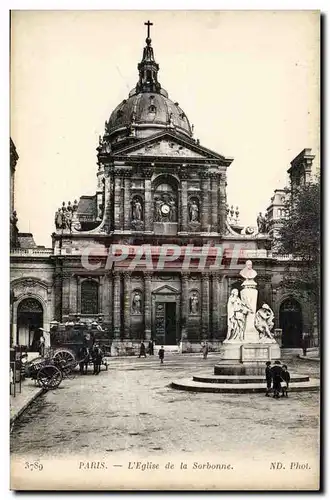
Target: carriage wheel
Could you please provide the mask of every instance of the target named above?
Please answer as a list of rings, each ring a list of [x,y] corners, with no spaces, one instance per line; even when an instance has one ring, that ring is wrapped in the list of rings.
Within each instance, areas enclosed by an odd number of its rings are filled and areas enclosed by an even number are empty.
[[[74,355],[73,352],[67,349],[59,349],[55,351],[53,358],[55,362],[60,364],[63,366],[69,365],[74,368],[76,365],[76,360]]]
[[[56,366],[52,365],[47,365],[39,369],[37,376],[37,382],[42,385],[46,389],[54,389],[58,387],[61,382],[63,377],[61,372]]]

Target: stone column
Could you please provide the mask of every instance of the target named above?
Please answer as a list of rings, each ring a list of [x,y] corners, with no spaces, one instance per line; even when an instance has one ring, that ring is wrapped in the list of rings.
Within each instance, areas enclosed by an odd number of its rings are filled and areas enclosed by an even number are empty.
[[[152,273],[145,273],[144,276],[145,283],[144,298],[144,314],[145,332],[145,336],[144,340],[148,342],[151,338],[151,318],[152,302],[151,291]]]
[[[188,285],[189,273],[185,272],[181,272],[181,341],[188,341],[188,322],[189,308]]]
[[[122,180],[119,172],[115,171],[114,173],[115,177],[114,192],[114,226],[115,230],[122,230],[123,228],[121,223],[122,221],[122,205],[121,201],[122,193],[121,186],[122,188]]]
[[[62,275],[60,270],[56,270],[54,276],[54,284],[55,306],[55,320],[61,322],[62,318]]]
[[[70,286],[70,314],[76,315],[78,312],[78,276],[74,275],[73,274]]]
[[[200,173],[201,180],[202,178],[201,185],[201,198],[202,202],[201,219],[201,228],[202,232],[210,232],[210,222],[209,224],[210,217],[210,213],[211,209],[209,201],[210,199],[210,180],[208,176],[208,173],[204,171]]]
[[[118,271],[113,273],[113,331],[114,339],[119,341],[121,334],[121,299],[120,301],[121,295],[121,276]]]
[[[145,219],[145,231],[153,231],[153,205],[152,200],[151,183],[151,179],[153,171],[151,168],[144,168],[143,172],[145,180],[144,182],[145,186],[145,205],[144,209]]]
[[[130,219],[131,219],[130,215],[131,209],[130,198],[130,194],[131,182],[130,178],[131,172],[129,171],[125,171],[124,186],[124,229],[129,231],[130,227]]]
[[[227,184],[226,179],[226,174],[223,173],[219,175],[218,194],[218,230],[220,234],[224,234],[225,233],[227,213],[226,212],[227,199],[226,192],[226,188]]]
[[[216,232],[218,232],[218,179],[219,175],[215,173],[211,173],[213,174],[210,174],[211,182],[211,231]]]
[[[207,340],[209,336],[209,313],[210,309],[209,298],[209,275],[207,274],[202,274],[202,339]]]
[[[109,272],[104,275],[103,283],[102,304],[102,309],[104,322],[112,326],[112,295],[111,291],[112,287],[111,278],[111,273],[110,275]]]
[[[71,273],[68,271],[64,271],[62,274],[62,320],[64,321],[68,320],[70,312],[70,289]]]
[[[220,278],[219,273],[213,272],[212,275],[212,335],[214,340],[219,340],[220,336],[220,282]]]
[[[188,173],[186,172],[181,172],[180,175],[181,180],[180,201],[180,220],[181,218],[180,230],[184,232],[188,232],[188,208],[187,189],[188,181],[187,183]]]
[[[129,339],[130,337],[130,308],[131,286],[131,273],[127,272],[123,272],[124,282],[124,330],[123,335],[124,339]]]
[[[220,316],[219,320],[220,340],[224,340],[226,338],[227,330],[227,304],[229,296],[228,295],[228,281],[227,277],[223,275],[220,279]]]
[[[113,213],[114,213],[113,208],[114,199],[113,190],[113,168],[108,166],[105,170],[104,185],[104,215],[103,217],[105,230],[108,234],[112,230],[114,226]]]

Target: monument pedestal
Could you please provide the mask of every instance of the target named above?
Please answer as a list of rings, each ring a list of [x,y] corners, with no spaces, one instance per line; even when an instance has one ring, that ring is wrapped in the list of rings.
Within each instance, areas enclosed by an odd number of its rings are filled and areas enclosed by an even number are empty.
[[[265,363],[268,361],[273,361],[281,358],[281,353],[279,345],[275,342],[246,343],[241,343],[227,342],[229,343],[224,343],[220,349],[220,363],[215,366],[215,374],[232,375],[240,374],[243,375],[254,375],[264,373],[265,369]]]

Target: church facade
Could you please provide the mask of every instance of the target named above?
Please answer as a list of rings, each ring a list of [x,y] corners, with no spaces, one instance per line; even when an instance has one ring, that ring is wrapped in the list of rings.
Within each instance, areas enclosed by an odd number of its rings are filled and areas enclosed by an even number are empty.
[[[180,343],[184,353],[200,349],[200,343],[207,340],[216,351],[227,335],[227,301],[232,288],[240,288],[241,280],[239,273],[248,258],[253,261],[259,293],[258,306],[265,302],[274,309],[277,330],[282,328],[283,346],[299,347],[303,331],[314,337],[313,312],[306,296],[294,297],[281,287],[281,277],[285,271],[285,261],[273,255],[271,239],[267,231],[239,225],[239,211],[228,207],[226,195],[227,171],[234,159],[209,150],[194,139],[192,127],[186,115],[177,102],[172,101],[158,80],[159,67],[155,60],[148,26],[148,33],[142,59],[138,66],[138,81],[135,87],[111,114],[97,148],[97,189],[94,196],[81,196],[79,200],[62,204],[56,213],[52,249],[40,248],[27,236],[20,233],[11,251],[12,343],[33,345],[37,340],[36,330],[41,327],[47,331],[59,324],[98,323],[112,343],[118,346],[117,352],[124,353],[129,349],[137,350],[142,340],[175,349]],[[296,319],[289,321],[283,307],[286,300],[289,308],[297,303]]]

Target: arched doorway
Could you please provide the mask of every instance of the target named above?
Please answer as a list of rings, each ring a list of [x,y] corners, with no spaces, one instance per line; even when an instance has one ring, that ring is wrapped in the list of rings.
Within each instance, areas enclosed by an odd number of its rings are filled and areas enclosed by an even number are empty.
[[[282,346],[289,348],[296,348],[301,347],[302,329],[303,331],[302,314],[301,307],[298,301],[292,298],[288,298],[282,302],[280,307],[279,318],[279,324],[282,331]]]
[[[38,328],[43,328],[43,307],[39,300],[32,298],[25,298],[18,304],[17,313],[17,344],[27,346],[32,351],[37,351],[41,332]]]

